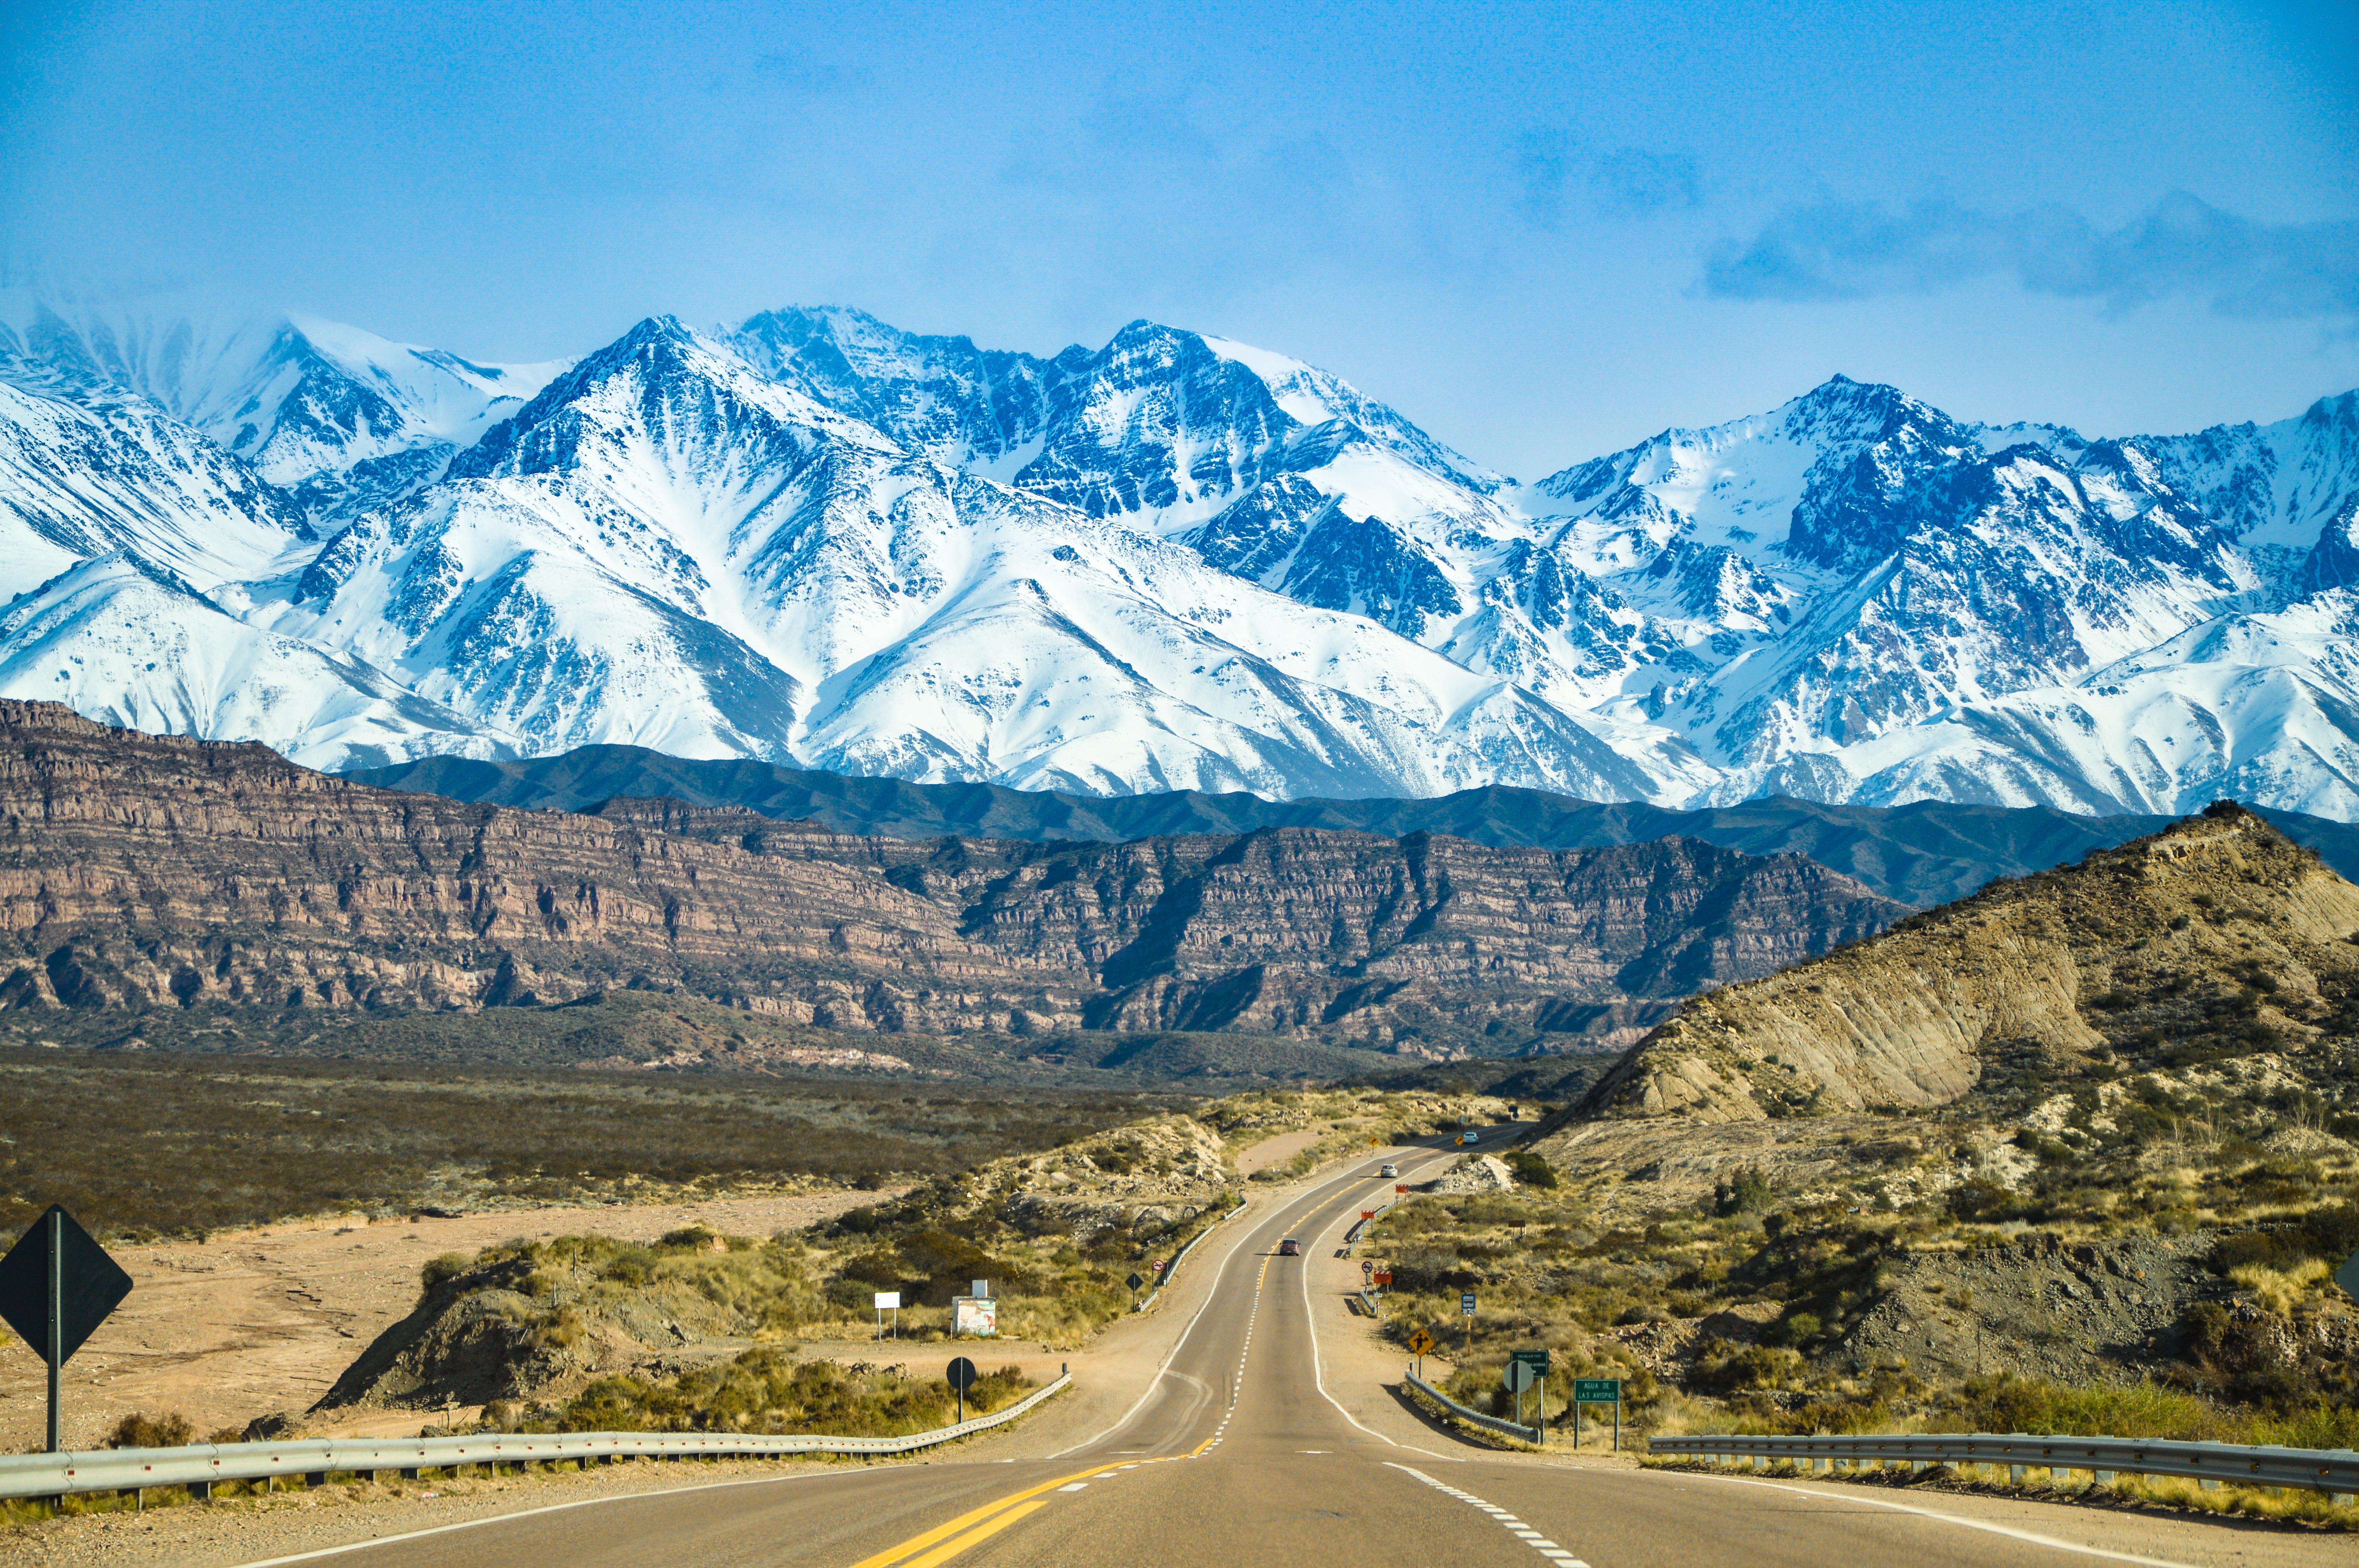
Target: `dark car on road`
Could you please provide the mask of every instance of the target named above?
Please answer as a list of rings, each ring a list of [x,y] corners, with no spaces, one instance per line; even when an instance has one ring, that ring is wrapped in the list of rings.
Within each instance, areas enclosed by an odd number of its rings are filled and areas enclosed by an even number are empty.
[[[1300,1252],[1300,1245],[1297,1238],[1286,1238],[1281,1240],[1278,1249],[1278,1256],[1299,1256]]]

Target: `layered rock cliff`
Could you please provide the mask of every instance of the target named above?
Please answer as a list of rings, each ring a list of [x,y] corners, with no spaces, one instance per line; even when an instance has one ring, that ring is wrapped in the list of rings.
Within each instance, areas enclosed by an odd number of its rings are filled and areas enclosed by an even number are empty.
[[[1700,998],[1632,1049],[1569,1115],[1576,1119],[1677,1115],[1716,1123],[1824,1110],[1940,1106],[1976,1090],[2111,1076],[2148,1066],[2185,1067],[2268,1055],[2299,1080],[2359,1029],[2359,890],[2252,813],[2227,802],[2158,833],[1907,919],[1879,936],[1771,977]]]
[[[1755,857],[1684,838],[1575,851],[1495,848],[1422,833],[1402,838],[1300,828],[1082,844],[962,838],[898,841],[669,801],[611,801],[595,813],[516,810],[381,789],[298,767],[263,747],[111,730],[50,704],[0,704],[0,1006],[460,1008],[566,1000],[608,987],[679,989],[802,1022],[881,1030],[1246,1029],[1419,1049],[1516,1050],[1542,1035],[1600,1030],[1704,986],[1755,977],[1873,933],[1906,910],[1799,856]]]

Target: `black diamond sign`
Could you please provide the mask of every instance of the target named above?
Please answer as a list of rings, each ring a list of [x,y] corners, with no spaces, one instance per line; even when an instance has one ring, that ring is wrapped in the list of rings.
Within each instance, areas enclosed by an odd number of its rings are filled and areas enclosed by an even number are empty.
[[[1126,1282],[1128,1288],[1135,1292],[1140,1289],[1146,1281],[1139,1273],[1134,1271],[1128,1277]]]
[[[60,1363],[71,1357],[131,1291],[133,1281],[63,1208],[53,1206],[32,1225],[0,1263],[0,1315],[45,1361],[50,1357],[50,1280],[53,1260],[60,1264],[60,1340],[55,1357]]]

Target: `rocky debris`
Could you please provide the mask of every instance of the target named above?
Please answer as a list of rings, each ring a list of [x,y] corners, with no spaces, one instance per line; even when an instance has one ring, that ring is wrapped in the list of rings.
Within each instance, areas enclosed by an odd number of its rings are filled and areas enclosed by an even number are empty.
[[[1290,1034],[1429,1054],[1572,1038],[1623,1004],[1756,975],[1873,932],[1906,910],[1797,855],[1755,857],[1682,838],[1582,850],[1495,848],[1420,833],[1403,838],[1296,827],[1103,844],[866,838],[674,802],[612,801],[597,813],[526,811],[373,787],[296,766],[261,746],[146,735],[92,723],[52,703],[0,702],[0,1008],[467,1009],[561,1002],[611,988],[684,990],[799,1024],[883,1031],[1234,1030]]]
[[[2226,802],[2157,834],[1906,920],[1883,935],[1767,979],[1702,995],[1628,1053],[1566,1117],[1679,1117],[1707,1124],[1876,1108],[1921,1108],[1948,1104],[1973,1090],[2073,1076],[2093,1064],[2169,1065],[2177,1054],[2251,1055],[2256,1041],[2294,1054],[2353,1027],[2359,991],[2359,891],[2252,814]]]
[[[2359,1145],[2315,1128],[2294,1127],[2282,1129],[2264,1138],[2258,1147],[2274,1156],[2326,1161],[2347,1162],[2359,1157]]]
[[[1514,1186],[1514,1175],[1509,1166],[1498,1157],[1485,1154],[1471,1154],[1462,1158],[1433,1183],[1430,1190],[1441,1194],[1467,1194],[1505,1191]]]
[[[495,1399],[521,1397],[545,1385],[558,1372],[557,1356],[546,1353],[538,1328],[544,1314],[540,1303],[514,1288],[533,1267],[528,1260],[516,1260],[485,1274],[473,1271],[432,1285],[409,1314],[386,1330],[349,1366],[314,1409],[330,1410],[360,1405],[435,1410],[451,1401],[477,1406]]]
[[[1194,1219],[1234,1186],[1236,1177],[1219,1138],[1192,1118],[1172,1117],[1136,1124],[1038,1156],[1012,1157],[986,1165],[962,1184],[954,1200],[967,1206],[995,1203],[1000,1216],[1018,1230],[1034,1236],[1070,1232],[1082,1243],[1108,1229],[1121,1229],[1144,1241]]]
[[[1908,1254],[1892,1263],[1883,1296],[1836,1347],[1864,1369],[1891,1366],[1940,1381],[1984,1372],[2010,1371],[2072,1385],[2106,1380],[2163,1358],[2176,1348],[2177,1324],[2198,1301],[2230,1299],[2234,1288],[2205,1267],[2215,1234],[2202,1230],[2177,1238],[2140,1237],[2074,1244],[2042,1235],[2018,1245]]]

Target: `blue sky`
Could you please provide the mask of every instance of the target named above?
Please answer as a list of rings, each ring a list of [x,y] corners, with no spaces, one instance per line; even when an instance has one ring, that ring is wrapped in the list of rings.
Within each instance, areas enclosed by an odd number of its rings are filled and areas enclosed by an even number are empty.
[[[2288,416],[2359,375],[2359,5],[1934,4],[989,6],[153,5],[18,0],[0,21],[0,276],[90,289],[192,288],[243,303],[308,310],[488,360],[578,353],[656,311],[718,322],[785,303],[854,303],[900,325],[1047,352],[1145,316],[1240,338],[1328,365],[1483,460],[1527,478],[1656,431],[1764,409],[1835,373],[1896,383],[1965,418],[2048,418],[2109,434]]]

